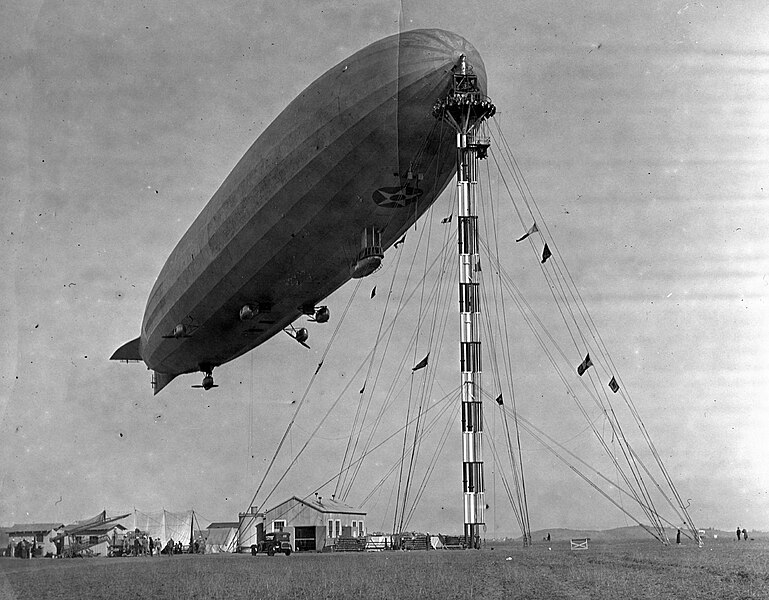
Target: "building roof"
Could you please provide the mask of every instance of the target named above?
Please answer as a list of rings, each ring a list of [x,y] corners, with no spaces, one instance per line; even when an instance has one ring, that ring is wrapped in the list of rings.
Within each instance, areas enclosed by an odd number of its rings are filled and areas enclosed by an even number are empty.
[[[31,523],[27,524],[15,524],[7,529],[8,535],[14,535],[34,533],[46,533],[52,531],[50,530],[58,529],[64,526],[62,523]]]
[[[105,533],[113,530],[114,529],[126,530],[127,528],[120,524],[113,522],[94,524],[78,528],[75,530],[67,531],[68,534],[75,535],[91,535]]]
[[[236,522],[212,522],[206,529],[210,530],[215,529],[219,529],[238,528],[240,523]]]
[[[289,501],[294,500],[307,506],[310,508],[323,513],[335,513],[361,515],[367,515],[366,511],[352,507],[334,499],[318,497],[308,498],[303,499],[293,495],[292,497],[269,510],[273,510]]]

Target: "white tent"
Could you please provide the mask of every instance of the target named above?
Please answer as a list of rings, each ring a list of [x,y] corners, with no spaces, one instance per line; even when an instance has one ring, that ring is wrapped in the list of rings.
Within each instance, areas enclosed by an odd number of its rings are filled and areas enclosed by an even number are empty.
[[[430,534],[430,544],[433,549],[446,549],[442,539],[440,535]]]
[[[236,552],[238,528],[237,523],[233,524],[227,523],[212,523],[208,528],[205,549],[206,553]]]
[[[172,512],[164,510],[145,513],[134,509],[133,515],[123,522],[133,530],[137,529],[155,539],[159,538],[163,548],[171,538],[176,542],[181,541],[186,548],[191,540],[202,540],[202,534],[195,513],[191,510],[183,512]]]

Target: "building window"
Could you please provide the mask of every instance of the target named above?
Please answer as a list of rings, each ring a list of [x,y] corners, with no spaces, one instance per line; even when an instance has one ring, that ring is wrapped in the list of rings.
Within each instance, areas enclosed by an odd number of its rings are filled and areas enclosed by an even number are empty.
[[[286,526],[286,521],[284,520],[276,520],[272,522],[272,530],[273,532],[282,531]]]
[[[352,536],[354,537],[358,537],[358,532],[357,530],[358,522],[354,520],[351,523]]]
[[[97,535],[93,535],[89,536],[89,543],[92,544],[98,544],[99,542],[99,536]]]
[[[358,522],[359,534],[359,536],[363,537],[365,534],[365,530],[364,523],[362,520]]]
[[[337,538],[341,535],[342,531],[341,524],[341,520],[336,520],[330,519],[328,522],[328,538]]]

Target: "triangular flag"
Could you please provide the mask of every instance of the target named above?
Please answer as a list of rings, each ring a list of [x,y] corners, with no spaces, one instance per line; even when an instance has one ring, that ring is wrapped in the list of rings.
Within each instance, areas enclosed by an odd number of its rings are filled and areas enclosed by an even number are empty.
[[[608,385],[613,392],[617,393],[619,389],[619,385],[616,380],[614,376],[613,375]]]
[[[582,362],[577,368],[578,375],[582,376],[587,369],[594,365],[593,364],[590,358],[589,353],[587,353],[584,360]]]
[[[442,219],[441,223],[447,224],[445,223],[451,223],[453,215],[453,213],[452,212],[449,216],[443,219]]]
[[[318,365],[315,372],[315,375],[317,375],[321,368],[323,364],[323,361],[321,361]]]
[[[546,242],[543,249],[541,263],[544,264],[547,260],[549,258],[553,255],[552,254],[547,244]]]
[[[423,368],[427,366],[428,362],[429,352],[423,359],[412,368],[412,372],[414,372]]]
[[[397,248],[397,247],[405,242],[406,236],[405,234],[401,239],[396,242],[395,241],[394,248],[398,249]]]
[[[501,393],[496,399],[497,404],[500,406],[504,405],[503,404],[503,397]]]
[[[518,242],[522,241],[532,234],[539,231],[536,222],[535,222],[524,235],[516,240],[516,242]]]
[[[374,298],[376,294],[376,287],[375,285],[371,292],[370,298]]]
[[[361,388],[359,392],[361,395],[364,391],[366,386],[366,382],[364,382],[364,384],[362,388]]]

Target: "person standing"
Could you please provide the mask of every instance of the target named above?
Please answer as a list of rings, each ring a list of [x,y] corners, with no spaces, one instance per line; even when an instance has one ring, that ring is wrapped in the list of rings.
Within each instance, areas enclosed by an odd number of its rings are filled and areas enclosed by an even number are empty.
[[[738,542],[741,538],[741,530],[739,526],[738,525],[736,532]]]
[[[679,527],[677,530],[676,539],[676,543],[679,544],[681,543],[681,531]]]
[[[747,532],[745,528],[742,529],[743,539],[746,541],[748,541],[748,537]]]

